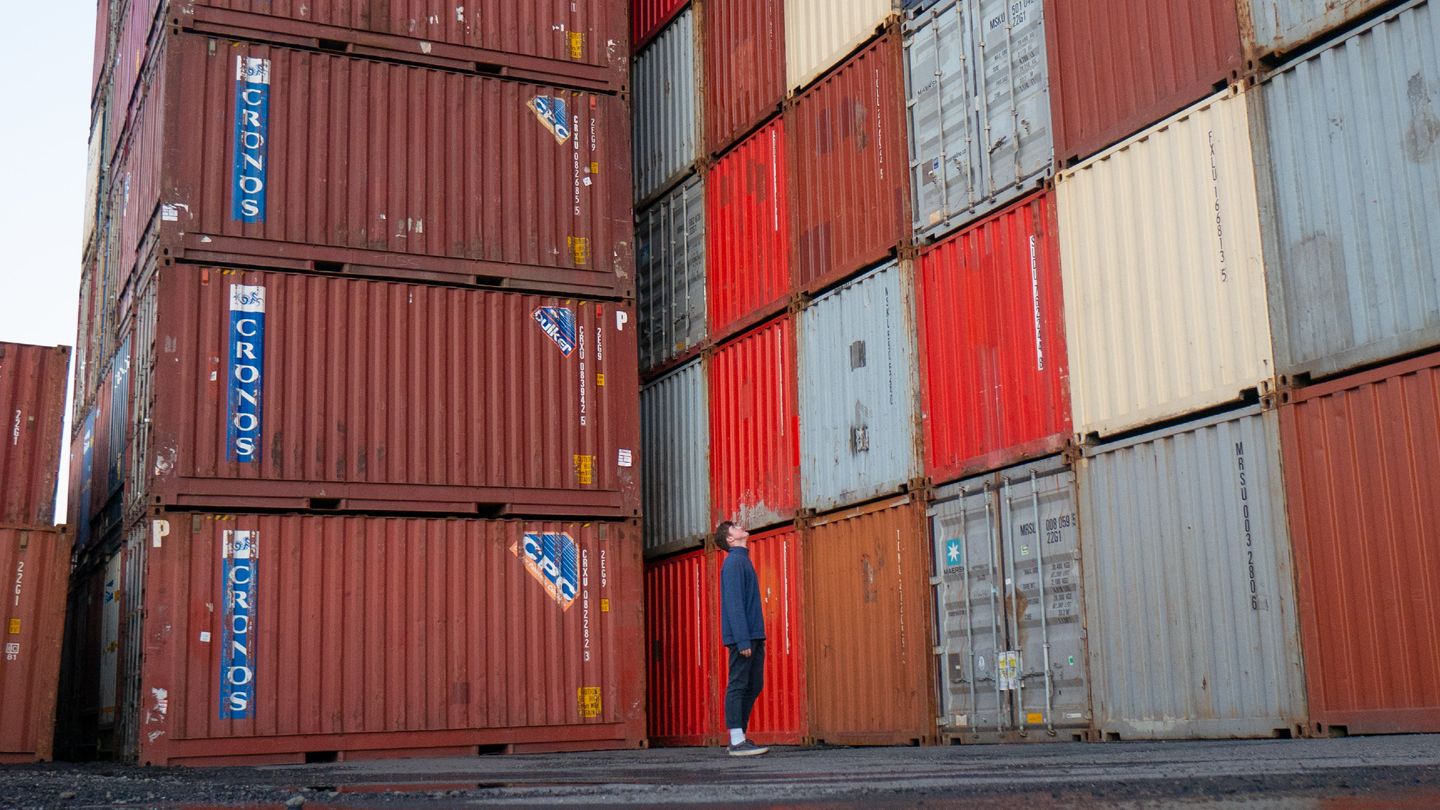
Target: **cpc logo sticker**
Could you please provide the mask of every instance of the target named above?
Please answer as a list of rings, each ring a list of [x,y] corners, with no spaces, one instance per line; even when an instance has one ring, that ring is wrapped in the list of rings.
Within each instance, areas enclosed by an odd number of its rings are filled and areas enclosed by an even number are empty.
[[[546,533],[525,533],[520,544],[511,547],[512,553],[521,559],[530,575],[546,589],[547,593],[566,611],[572,606],[578,594],[580,582],[578,546],[568,533]]]

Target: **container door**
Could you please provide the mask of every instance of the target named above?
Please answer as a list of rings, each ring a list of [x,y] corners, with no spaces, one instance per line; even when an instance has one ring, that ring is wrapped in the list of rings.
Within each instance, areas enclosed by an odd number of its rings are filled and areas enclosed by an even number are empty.
[[[121,610],[120,614],[122,622],[118,665],[119,709],[118,747],[123,761],[135,762],[139,755],[141,671],[145,582],[146,542],[151,525],[151,521],[140,521],[130,531],[123,553],[123,570]]]
[[[116,712],[119,635],[121,619],[122,575],[122,554],[117,552],[107,561],[104,576],[100,642],[100,694],[99,727],[104,729],[114,726]]]
[[[974,68],[968,64],[973,29],[970,6],[956,3],[926,16],[928,21],[909,34],[905,52],[910,110],[909,128],[911,144],[914,227],[918,234],[944,229],[952,217],[973,207],[980,199],[981,133],[976,129]]]
[[[975,102],[979,118],[978,131],[985,133],[985,148],[980,150],[982,189],[972,191],[972,196],[982,200],[1022,185],[1027,180],[1045,175],[1051,167],[1053,148],[1050,132],[1050,106],[1045,35],[1042,24],[1042,0],[982,0],[979,17],[971,14],[968,51],[975,54],[979,64],[974,65]]]

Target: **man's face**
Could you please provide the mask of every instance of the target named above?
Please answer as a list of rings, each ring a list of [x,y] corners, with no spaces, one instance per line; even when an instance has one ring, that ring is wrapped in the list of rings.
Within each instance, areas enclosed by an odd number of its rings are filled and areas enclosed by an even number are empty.
[[[746,541],[750,535],[748,531],[743,526],[735,525],[730,527],[728,535],[728,542],[733,545],[737,543],[737,541],[742,542]]]

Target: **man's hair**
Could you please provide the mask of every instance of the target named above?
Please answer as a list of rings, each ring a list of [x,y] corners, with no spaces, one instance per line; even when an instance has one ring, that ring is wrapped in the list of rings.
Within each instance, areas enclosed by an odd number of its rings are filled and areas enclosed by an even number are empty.
[[[714,535],[714,543],[719,550],[728,551],[730,547],[728,539],[729,530],[735,525],[733,521],[724,521],[719,524],[716,529]]]

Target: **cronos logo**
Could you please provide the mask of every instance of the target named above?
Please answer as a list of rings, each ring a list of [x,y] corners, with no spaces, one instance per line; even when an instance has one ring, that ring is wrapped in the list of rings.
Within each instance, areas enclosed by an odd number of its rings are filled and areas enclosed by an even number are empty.
[[[233,285],[230,289],[229,320],[228,418],[226,460],[248,463],[260,462],[261,457],[261,407],[263,391],[265,334],[265,288],[260,286]]]
[[[266,198],[268,175],[268,125],[270,94],[270,60],[237,55],[237,68],[234,137],[234,162],[232,178],[232,218],[245,223],[264,222],[266,217]]]

